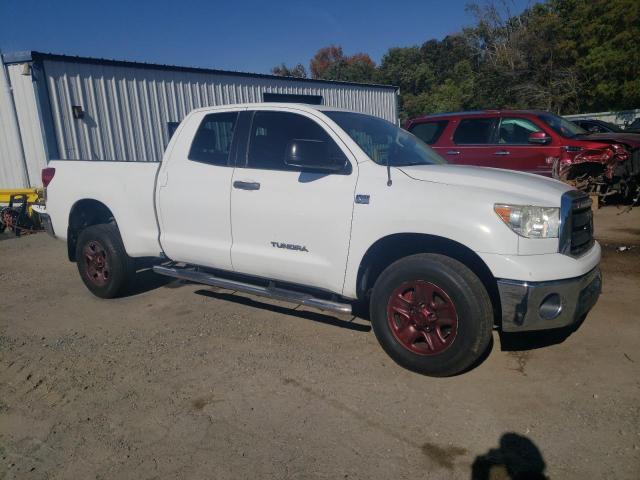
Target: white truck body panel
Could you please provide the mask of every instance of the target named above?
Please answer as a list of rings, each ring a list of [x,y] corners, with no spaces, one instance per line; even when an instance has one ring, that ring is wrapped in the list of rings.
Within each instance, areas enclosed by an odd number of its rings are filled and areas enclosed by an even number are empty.
[[[232,181],[256,182],[260,184],[260,190],[251,191],[231,189],[231,209],[233,241],[231,255],[234,271],[308,285],[342,294],[344,279],[344,271],[348,256],[355,187],[358,179],[358,167],[355,156],[350,152],[340,137],[316,114],[288,107],[262,107],[254,110],[282,111],[301,115],[321,124],[346,155],[352,167],[351,175],[332,175],[286,171],[263,170],[252,168],[235,168]],[[286,248],[287,244],[305,248],[304,253],[296,252]]]
[[[53,220],[57,237],[66,240],[70,213],[77,202],[87,199],[99,201],[108,207],[114,215],[126,249],[129,255],[135,257],[158,256],[161,250],[158,240],[158,230],[153,200],[156,171],[160,168],[158,163],[140,162],[76,161],[65,161],[57,160],[49,163],[49,167],[56,168],[55,183],[47,192],[47,211]]]
[[[157,208],[161,234],[161,244],[166,255],[170,258],[213,268],[232,270],[230,251],[231,238],[230,197],[233,168],[201,163],[187,160],[192,139],[207,111],[195,111],[188,116],[175,133],[168,147],[159,172],[155,200]],[[220,109],[221,113],[233,109]]]
[[[391,235],[406,233],[426,234],[452,240],[474,251],[496,277],[530,282],[573,278],[587,273],[598,264],[601,249],[597,243],[583,256],[576,258],[558,253],[558,239],[526,239],[513,233],[494,212],[494,203],[560,207],[561,196],[571,188],[561,182],[530,174],[495,169],[446,165],[428,165],[391,168],[392,186],[387,186],[387,168],[374,162],[336,123],[322,113],[325,108],[283,103],[197,109],[185,119],[171,140],[159,171],[154,203],[154,186],[157,164],[106,162],[51,162],[57,173],[49,189],[48,208],[57,235],[65,239],[69,214],[76,201],[89,198],[102,202],[113,212],[129,256],[158,255],[161,250],[172,260],[318,287],[355,300],[359,267],[368,249],[377,241]],[[209,113],[249,109],[295,112],[320,124],[346,155],[353,168],[350,175],[319,174],[211,166],[186,159],[194,135],[203,117]],[[257,191],[235,190],[233,181],[258,182],[262,186]],[[306,252],[276,246],[274,242],[304,247]],[[356,195],[368,196],[368,203],[354,202]]]

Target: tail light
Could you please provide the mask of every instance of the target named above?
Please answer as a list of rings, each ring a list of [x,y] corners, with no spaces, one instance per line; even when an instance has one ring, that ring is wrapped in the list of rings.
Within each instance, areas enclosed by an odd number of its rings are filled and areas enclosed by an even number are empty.
[[[55,174],[55,168],[43,168],[41,174],[42,182],[44,187],[46,188],[49,184],[53,178]]]

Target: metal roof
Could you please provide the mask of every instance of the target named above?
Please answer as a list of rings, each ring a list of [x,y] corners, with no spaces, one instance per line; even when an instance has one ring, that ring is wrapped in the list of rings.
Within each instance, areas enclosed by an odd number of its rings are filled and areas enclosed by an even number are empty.
[[[97,58],[31,51],[22,51],[2,54],[4,63],[8,64],[15,63],[21,63],[46,59],[47,60],[89,64],[117,66],[158,70],[183,72],[198,73],[217,74],[249,78],[288,80],[299,82],[319,83],[326,84],[381,88],[387,89],[400,90],[397,86],[377,84],[330,80],[290,77],[256,73],[223,70],[206,68],[180,66],[131,61]]]

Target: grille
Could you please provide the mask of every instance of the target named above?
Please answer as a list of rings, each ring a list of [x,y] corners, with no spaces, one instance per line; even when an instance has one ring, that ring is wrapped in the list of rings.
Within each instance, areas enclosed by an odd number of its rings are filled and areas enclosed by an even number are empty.
[[[591,199],[587,196],[576,191],[572,191],[567,193],[563,196],[561,212],[563,225],[560,246],[561,253],[567,254],[573,256],[579,256],[590,249],[594,245],[593,228],[593,215],[591,207],[592,203]]]

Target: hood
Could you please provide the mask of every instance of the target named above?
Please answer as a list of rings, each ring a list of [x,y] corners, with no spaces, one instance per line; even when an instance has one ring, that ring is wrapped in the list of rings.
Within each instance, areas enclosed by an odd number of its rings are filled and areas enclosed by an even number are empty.
[[[560,181],[538,175],[529,173],[494,168],[457,165],[417,165],[419,166],[397,167],[411,178],[422,181],[495,191],[501,193],[507,193],[512,198],[534,205],[559,206],[561,195],[572,188]]]
[[[583,135],[575,138],[579,140],[599,141],[605,143],[612,143],[616,142],[624,144],[634,149],[640,147],[640,134],[634,133],[593,133],[595,134]]]

